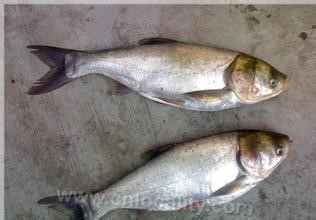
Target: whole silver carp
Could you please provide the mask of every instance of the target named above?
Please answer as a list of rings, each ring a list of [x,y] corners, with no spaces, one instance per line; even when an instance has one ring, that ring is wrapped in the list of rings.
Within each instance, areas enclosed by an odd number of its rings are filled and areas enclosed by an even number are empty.
[[[262,131],[242,131],[219,134],[177,145],[159,155],[109,187],[99,192],[92,194],[66,196],[64,195],[48,197],[40,200],[40,204],[60,203],[74,210],[75,219],[98,219],[110,211],[118,208],[139,209],[162,211],[176,210],[191,207],[197,204],[206,204],[211,205],[222,204],[234,200],[248,191],[269,175],[278,167],[288,154],[291,141],[288,136],[280,134]]]
[[[156,38],[142,40],[138,46],[93,52],[85,52],[38,45],[29,46],[34,54],[52,68],[43,78],[42,76],[27,93],[34,95],[45,93],[58,88],[74,79],[90,74],[99,74],[111,79],[117,90],[116,94],[124,94],[132,90],[154,101],[186,109],[201,111],[216,111],[234,107],[244,104],[256,103],[278,95],[287,88],[287,77],[265,62],[261,60],[239,52],[180,42],[166,39]]]

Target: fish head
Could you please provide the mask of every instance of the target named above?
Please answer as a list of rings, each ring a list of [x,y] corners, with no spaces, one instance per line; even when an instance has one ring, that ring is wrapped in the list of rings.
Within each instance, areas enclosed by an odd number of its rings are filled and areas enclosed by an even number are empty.
[[[231,73],[229,79],[229,84],[231,88],[235,93],[241,100],[242,102],[251,104],[252,103],[256,103],[276,96],[282,92],[287,88],[288,83],[288,79],[286,75],[280,72],[273,67],[267,63],[261,60],[251,56],[244,54],[238,55],[230,68]]]
[[[282,162],[287,156],[291,147],[292,142],[288,136],[286,135],[271,132],[261,131],[250,131],[248,132],[241,132],[238,139],[239,143],[239,152],[238,157],[239,163],[242,169],[243,170],[250,175],[260,178],[264,178],[271,174]]]

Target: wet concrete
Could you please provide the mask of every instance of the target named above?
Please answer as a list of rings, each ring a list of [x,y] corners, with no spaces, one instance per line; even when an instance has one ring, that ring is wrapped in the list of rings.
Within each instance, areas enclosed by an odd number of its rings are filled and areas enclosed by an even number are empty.
[[[6,219],[68,219],[63,212],[38,206],[36,202],[39,198],[56,194],[56,190],[83,192],[88,190],[99,189],[110,184],[144,162],[142,153],[158,145],[183,141],[223,131],[239,129],[263,129],[289,134],[294,141],[294,149],[285,162],[275,173],[250,192],[226,206],[207,208],[201,213],[193,211],[138,213],[134,211],[120,210],[111,212],[105,219],[210,219],[316,219],[315,204],[316,155],[315,150],[316,117],[314,113],[316,90],[316,31],[315,6],[230,6],[7,6],[5,10],[5,115]],[[83,50],[96,50],[134,44],[140,39],[158,36],[242,51],[267,61],[291,78],[289,89],[278,97],[258,104],[220,112],[192,112],[155,103],[134,93],[121,96],[107,96],[110,87],[103,79],[96,76],[85,77],[49,94],[40,96],[27,96],[26,92],[30,85],[46,71],[47,67],[32,55],[25,47],[31,44],[41,44]]]

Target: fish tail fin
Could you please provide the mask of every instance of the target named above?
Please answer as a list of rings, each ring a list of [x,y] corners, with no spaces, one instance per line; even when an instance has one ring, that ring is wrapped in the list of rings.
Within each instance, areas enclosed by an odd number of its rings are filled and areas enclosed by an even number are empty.
[[[54,47],[37,45],[31,45],[26,48],[35,49],[30,52],[35,54],[40,60],[50,67],[50,70],[42,77],[35,82],[33,86],[29,89],[27,93],[31,95],[37,95],[49,92],[54,90],[60,87],[73,80],[73,79],[67,77],[65,71],[65,55],[75,50],[58,48]]]
[[[63,207],[68,209],[72,211],[72,220],[99,220],[99,219],[95,214],[89,204],[89,198],[87,194],[75,194],[71,195],[61,195],[46,197],[41,199],[36,203],[43,205],[56,205],[61,204]]]

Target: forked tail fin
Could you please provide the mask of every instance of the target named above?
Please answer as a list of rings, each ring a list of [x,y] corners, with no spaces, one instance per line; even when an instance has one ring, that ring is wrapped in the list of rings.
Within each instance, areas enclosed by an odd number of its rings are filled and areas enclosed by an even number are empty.
[[[26,48],[35,49],[31,53],[35,54],[39,59],[50,67],[50,70],[42,77],[35,82],[33,86],[29,89],[27,93],[31,95],[37,95],[49,92],[56,89],[73,80],[73,79],[67,77],[65,73],[65,55],[69,53],[75,51],[73,50],[65,49],[47,46],[35,45],[31,45]]]
[[[66,208],[72,210],[73,214],[71,218],[73,220],[96,220],[100,219],[96,217],[95,216],[92,210],[89,205],[88,200],[87,202],[88,196],[88,195],[81,194],[78,194],[74,195],[66,195],[54,196],[46,197],[38,201],[38,204],[47,205],[53,205],[60,204],[64,206]]]

